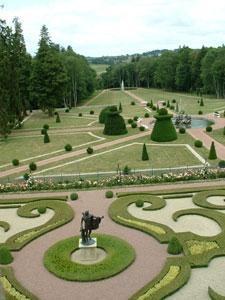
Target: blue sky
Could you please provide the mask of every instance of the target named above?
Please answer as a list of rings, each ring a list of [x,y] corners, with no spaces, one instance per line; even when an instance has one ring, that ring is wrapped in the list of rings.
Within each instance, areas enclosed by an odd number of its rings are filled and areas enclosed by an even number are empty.
[[[22,23],[25,38],[28,50],[33,55],[37,49],[37,45],[41,26],[45,24],[48,28],[53,42],[59,43],[63,46],[71,45],[76,52],[84,55],[95,56],[140,53],[151,50],[158,49],[173,49],[183,45],[187,45],[193,48],[198,48],[203,45],[208,46],[221,46],[225,41],[225,0],[219,0],[210,1],[196,0],[79,0],[35,0],[0,0],[0,4],[4,4],[4,9],[0,9],[0,18],[5,19],[10,24],[13,18],[17,15]]]

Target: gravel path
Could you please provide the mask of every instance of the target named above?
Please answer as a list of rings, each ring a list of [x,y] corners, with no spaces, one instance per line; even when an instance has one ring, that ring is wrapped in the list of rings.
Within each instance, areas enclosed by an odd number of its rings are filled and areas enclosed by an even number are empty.
[[[103,191],[79,192],[79,200],[69,203],[75,211],[76,215],[74,220],[68,224],[35,240],[29,244],[20,251],[14,254],[15,259],[12,266],[18,279],[25,287],[36,295],[42,300],[60,300],[64,299],[69,300],[79,299],[86,300],[90,299],[94,300],[105,299],[110,300],[116,299],[118,300],[127,299],[134,293],[151,280],[160,272],[166,260],[167,255],[166,250],[166,246],[160,244],[153,238],[137,230],[135,230],[116,224],[108,217],[107,212],[109,206],[112,200],[106,199]],[[105,217],[97,233],[105,233],[117,236],[129,242],[135,248],[136,254],[136,259],[134,263],[124,271],[116,276],[102,281],[82,283],[65,281],[54,276],[45,269],[42,263],[44,252],[57,241],[79,234],[81,212],[88,209],[94,214],[99,216],[104,215]]]

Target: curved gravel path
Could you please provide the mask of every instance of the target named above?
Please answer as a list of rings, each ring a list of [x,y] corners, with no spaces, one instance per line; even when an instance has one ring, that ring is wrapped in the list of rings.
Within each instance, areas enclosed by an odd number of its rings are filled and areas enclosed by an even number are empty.
[[[86,300],[90,299],[95,300],[103,299],[112,300],[110,299],[124,300],[129,298],[133,294],[156,276],[162,268],[166,260],[167,255],[166,246],[160,244],[150,236],[137,230],[125,227],[115,223],[108,217],[107,211],[110,204],[113,200],[105,198],[103,191],[87,191],[83,192],[79,192],[79,200],[69,203],[75,211],[76,215],[72,222],[41,237],[30,243],[20,251],[14,254],[15,259],[12,265],[15,272],[16,277],[21,283],[25,287],[36,295],[42,300],[60,300],[64,299],[69,300],[79,299]],[[117,236],[129,242],[135,248],[136,254],[136,259],[134,263],[124,271],[114,277],[101,281],[84,283],[64,281],[54,276],[45,269],[42,263],[44,252],[57,241],[79,234],[81,212],[88,209],[94,214],[99,216],[104,215],[105,217],[98,231],[100,233],[105,233]]]

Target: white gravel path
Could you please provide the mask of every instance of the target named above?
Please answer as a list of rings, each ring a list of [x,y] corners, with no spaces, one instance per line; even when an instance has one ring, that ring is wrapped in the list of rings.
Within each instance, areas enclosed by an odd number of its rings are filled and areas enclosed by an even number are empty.
[[[207,202],[208,202],[215,205],[220,205],[225,207],[225,196],[211,196],[207,198]],[[222,210],[221,212],[223,212]]]
[[[208,288],[209,286],[217,292],[223,296],[225,296],[225,286],[224,282],[225,276],[225,257],[220,257],[212,260],[207,268],[198,268],[192,269],[191,277],[187,284],[172,296],[165,298],[172,300],[186,300],[193,299],[202,300],[206,300],[210,299],[208,292]]]
[[[185,209],[198,208],[192,201],[192,198],[180,198],[176,199],[166,199],[167,204],[164,208],[159,210],[153,211],[145,211],[141,208],[137,208],[135,204],[130,205],[128,208],[128,212],[135,217],[140,218],[138,219],[148,220],[164,224],[170,227],[176,232],[187,232],[189,231],[196,234],[203,236],[212,236],[216,235],[221,232],[220,226],[214,221],[208,218],[202,216],[194,215],[186,215],[179,218],[177,222],[173,221],[172,216],[174,212]],[[148,206],[150,204],[145,203],[145,206]]]
[[[46,223],[47,222],[53,217],[54,213],[55,212],[51,209],[46,209],[46,213],[42,214],[38,217],[32,218],[27,218],[19,217],[17,214],[17,208],[9,208],[5,209],[0,209],[0,220],[3,221],[8,222],[10,225],[10,229],[6,232],[4,232],[4,228],[0,227],[0,243],[4,243],[7,239],[15,234],[16,234],[25,230],[39,226]]]

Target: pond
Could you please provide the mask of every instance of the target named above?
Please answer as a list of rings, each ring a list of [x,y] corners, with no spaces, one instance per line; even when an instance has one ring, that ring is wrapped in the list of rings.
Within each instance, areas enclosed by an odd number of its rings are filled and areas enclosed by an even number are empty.
[[[191,128],[206,128],[206,127],[214,124],[214,122],[208,119],[202,118],[193,117],[191,121]],[[175,118],[171,119],[173,120],[173,123],[175,123]]]

